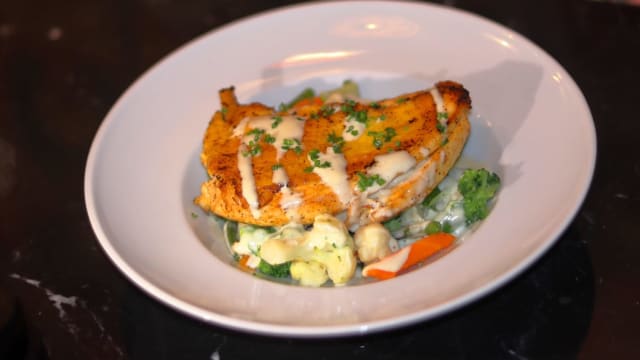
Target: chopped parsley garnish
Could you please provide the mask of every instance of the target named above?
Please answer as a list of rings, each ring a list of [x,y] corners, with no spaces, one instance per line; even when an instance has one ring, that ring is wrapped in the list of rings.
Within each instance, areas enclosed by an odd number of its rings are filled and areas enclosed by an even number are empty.
[[[347,114],[348,115],[355,111],[355,107],[357,103],[355,101],[348,99],[341,105],[341,111]]]
[[[345,141],[343,137],[335,135],[335,133],[331,132],[328,136],[327,140],[331,145],[333,149],[334,153],[342,153],[342,149],[345,143]]]
[[[280,168],[282,168],[282,165],[278,163],[277,163],[273,165],[272,165],[271,169],[274,171]]]
[[[332,106],[328,105],[323,105],[320,109],[320,115],[324,117],[328,117],[332,115],[335,111],[335,110]]]
[[[326,104],[322,105],[318,112],[314,112],[310,114],[310,118],[313,119],[317,119],[321,117],[328,117],[335,113],[335,109],[330,105]]]
[[[256,156],[261,153],[262,149],[258,143],[261,136],[266,132],[262,129],[255,128],[247,132],[245,136],[253,136],[253,139],[248,142],[247,147],[247,151],[243,151],[242,153],[244,157],[252,156]]]
[[[313,165],[308,167],[303,170],[308,173],[312,172],[314,168],[327,168],[331,166],[331,163],[327,161],[321,161],[320,158],[320,151],[317,149],[314,149],[310,150],[308,155],[311,160],[313,164]]]
[[[223,120],[226,121],[226,114],[228,113],[228,109],[226,107],[222,107],[221,110],[221,115]]]
[[[261,135],[265,133],[266,132],[262,129],[254,128],[247,132],[245,136],[252,135],[254,135],[254,140],[256,140],[257,141]]]
[[[379,116],[378,119],[379,121],[383,121],[386,120],[386,115],[383,114]]]
[[[246,157],[251,156],[255,156],[259,155],[262,151],[262,150],[259,144],[258,144],[252,140],[247,144],[247,151],[243,151],[242,155]]]
[[[266,143],[273,144],[276,140],[277,139],[273,136],[269,134],[265,134],[263,138],[263,139]]]
[[[374,184],[383,185],[387,182],[377,174],[372,175],[368,176],[367,175],[360,172],[356,172],[359,178],[357,185],[360,191],[363,192],[368,188],[374,185]]]
[[[357,103],[355,101],[348,99],[341,106],[341,111],[345,113],[347,117],[361,123],[366,124],[368,120],[367,110],[362,110],[358,111],[356,108]]]
[[[359,134],[358,129],[357,131],[353,125],[349,125],[347,129],[346,128],[346,132],[352,135],[353,136],[357,136]]]
[[[271,128],[275,129],[283,120],[281,116],[274,116],[273,118],[272,116],[273,123],[272,121]]]
[[[398,98],[396,101],[397,104],[401,104],[407,102],[409,99],[405,97],[401,98]]]
[[[352,116],[358,122],[365,124],[367,123],[368,118],[366,110],[362,110],[364,111],[355,111]]]
[[[448,113],[446,112],[438,112],[437,114],[437,118],[438,122],[436,126],[437,130],[441,133],[444,133],[446,130],[446,120],[448,120]],[[445,120],[445,124],[442,123],[441,120]]]
[[[287,138],[283,140],[283,144],[280,148],[285,151],[289,150],[293,150],[299,156],[302,152],[301,143],[298,139],[292,138]]]
[[[376,149],[380,149],[385,142],[389,142],[392,138],[396,136],[397,134],[395,129],[390,127],[386,127],[384,132],[380,131],[368,131],[367,134],[373,137],[373,144]]]
[[[194,219],[198,218],[198,214],[194,213],[196,212],[191,212],[191,217]]]
[[[368,105],[373,109],[380,109],[382,107],[379,103],[375,102],[373,102]]]

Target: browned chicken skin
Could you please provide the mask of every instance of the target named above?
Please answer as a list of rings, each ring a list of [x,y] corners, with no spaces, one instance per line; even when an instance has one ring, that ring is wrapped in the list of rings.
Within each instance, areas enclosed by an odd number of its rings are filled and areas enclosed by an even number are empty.
[[[459,156],[469,135],[470,127],[467,117],[472,104],[468,92],[461,84],[450,81],[436,83],[437,91],[423,90],[368,104],[351,102],[339,104],[310,105],[279,113],[274,109],[258,103],[239,105],[232,87],[220,90],[221,109],[212,118],[204,138],[201,160],[210,178],[201,186],[201,194],[194,200],[199,206],[220,216],[241,222],[267,226],[279,226],[294,220],[309,225],[318,214],[344,215],[347,223],[352,229],[367,223],[384,221],[422,200],[444,178]],[[345,160],[343,183],[348,184],[348,193],[330,184],[320,175],[324,165],[328,168],[339,166],[339,161],[325,161],[328,154]],[[406,165],[403,172],[389,175],[384,181],[370,173],[375,168],[381,168],[383,162],[394,162],[402,158]],[[293,125],[293,119],[299,121],[301,134],[300,143],[270,135],[279,127]],[[437,112],[438,94],[447,115]],[[274,180],[280,174],[286,174],[286,181],[279,183]],[[342,136],[350,125],[355,136]],[[367,188],[363,188],[363,180],[370,183]],[[255,200],[251,200],[251,190],[255,191]],[[271,126],[264,126],[265,121],[271,121]],[[384,164],[395,168],[399,164]],[[341,151],[334,156],[334,149]],[[331,179],[339,181],[335,174]],[[285,125],[279,124],[284,117]],[[290,209],[287,204],[295,204]],[[254,182],[249,184],[251,176]]]

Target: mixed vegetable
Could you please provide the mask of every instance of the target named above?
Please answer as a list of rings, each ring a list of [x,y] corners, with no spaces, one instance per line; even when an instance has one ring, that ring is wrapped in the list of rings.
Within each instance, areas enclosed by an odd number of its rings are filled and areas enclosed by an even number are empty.
[[[343,285],[355,278],[365,277],[383,280],[391,278],[406,271],[436,254],[449,248],[476,224],[487,217],[500,186],[500,178],[496,174],[484,169],[465,169],[454,167],[443,181],[420,203],[406,210],[397,217],[382,224],[375,223],[362,226],[352,234],[346,227],[343,222],[331,215],[326,214],[318,215],[311,226],[291,223],[281,227],[263,227],[223,220],[224,233],[231,252],[241,269],[272,279],[291,279],[303,286],[321,286],[331,282],[335,285]],[[311,103],[320,105],[327,101],[345,101],[359,98],[358,85],[351,81],[345,81],[342,87],[332,91],[317,94],[313,89],[306,89],[290,102],[279,106],[284,110]]]

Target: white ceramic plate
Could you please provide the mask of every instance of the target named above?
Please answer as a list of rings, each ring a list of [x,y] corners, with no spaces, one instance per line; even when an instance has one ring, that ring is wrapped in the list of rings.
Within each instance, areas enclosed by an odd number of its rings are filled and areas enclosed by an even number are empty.
[[[85,184],[86,205],[96,237],[110,258],[133,282],[165,304],[209,323],[257,333],[308,337],[368,333],[427,320],[478,299],[516,276],[549,248],[573,218],[588,189],[595,163],[595,133],[589,109],[578,87],[564,69],[546,53],[515,32],[477,16],[446,7],[400,2],[334,2],[290,7],[247,18],[207,34],[182,47],[148,71],[125,92],[106,117],[95,138],[87,162]],[[472,133],[464,154],[499,173],[504,185],[492,214],[461,246],[433,263],[392,280],[351,287],[310,289],[274,283],[253,277],[234,268],[212,223],[192,202],[206,176],[199,162],[200,142],[212,113],[219,108],[217,90],[234,84],[241,102],[257,100],[276,105],[309,85],[321,90],[338,85],[345,77],[359,81],[364,97],[374,99],[429,87],[437,80],[457,80],[470,90],[473,103]]]

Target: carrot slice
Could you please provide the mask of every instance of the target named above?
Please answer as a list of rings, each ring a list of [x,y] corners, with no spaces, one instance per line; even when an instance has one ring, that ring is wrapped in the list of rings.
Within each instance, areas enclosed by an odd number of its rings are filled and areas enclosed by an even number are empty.
[[[386,280],[392,278],[396,276],[397,272],[392,272],[374,268],[372,268],[367,271],[365,276],[369,277],[373,277],[380,280]]]
[[[430,235],[420,239],[409,245],[409,251],[408,255],[401,255],[402,249],[386,256],[378,262],[367,265],[363,270],[363,275],[369,277],[373,277],[381,280],[385,280],[394,277],[403,271],[435,254],[439,251],[451,245],[455,240],[455,236],[442,232]],[[379,265],[392,263],[397,260],[396,256],[406,256],[406,258],[396,271],[390,271],[386,269],[381,269]]]
[[[451,245],[455,241],[455,236],[443,232],[435,233],[418,240],[411,245],[411,248],[407,259],[401,268],[402,271],[424,260],[439,251]]]
[[[250,257],[247,255],[242,255],[238,261],[238,266],[244,271],[253,272],[254,270],[250,268],[247,264],[248,261]]]

